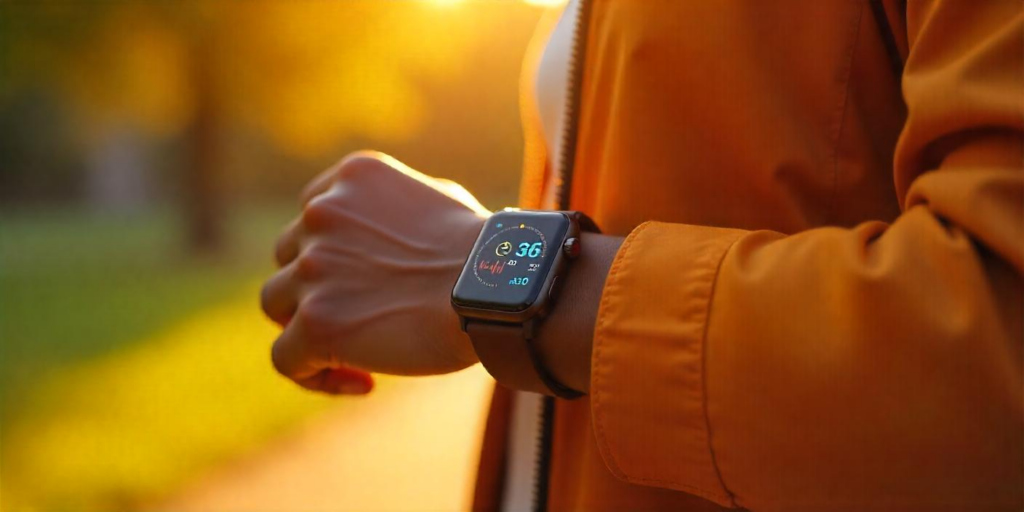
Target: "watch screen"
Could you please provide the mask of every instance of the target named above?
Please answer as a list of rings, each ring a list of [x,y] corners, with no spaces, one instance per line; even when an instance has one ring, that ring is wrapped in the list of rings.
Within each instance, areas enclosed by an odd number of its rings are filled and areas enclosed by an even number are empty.
[[[461,306],[508,311],[523,311],[536,301],[555,256],[561,247],[569,222],[565,215],[557,212],[530,212],[504,211],[492,215],[488,220],[453,291],[452,300]]]

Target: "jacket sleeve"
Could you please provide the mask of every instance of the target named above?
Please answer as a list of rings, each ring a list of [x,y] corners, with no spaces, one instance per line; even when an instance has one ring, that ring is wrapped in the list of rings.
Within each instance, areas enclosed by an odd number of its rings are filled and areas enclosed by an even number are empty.
[[[1024,242],[1024,11],[1018,1],[914,1],[908,3],[909,55],[902,83],[909,114],[895,154],[894,179],[903,212],[893,223],[867,222],[851,229],[819,228],[792,235],[649,222],[635,228],[621,247],[606,282],[597,321],[592,359],[591,407],[598,448],[611,472],[627,482],[686,491],[725,505],[761,510],[1021,510],[1024,506],[1024,384],[1022,373]]]

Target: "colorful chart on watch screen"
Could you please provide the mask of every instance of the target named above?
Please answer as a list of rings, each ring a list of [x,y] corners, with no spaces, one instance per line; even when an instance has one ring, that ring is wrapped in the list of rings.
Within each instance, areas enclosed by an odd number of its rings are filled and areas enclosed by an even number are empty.
[[[552,212],[513,212],[495,213],[487,222],[459,280],[453,292],[453,300],[466,306],[511,311],[524,310],[536,300],[538,292],[543,286],[555,251],[559,250],[569,222],[564,215]]]

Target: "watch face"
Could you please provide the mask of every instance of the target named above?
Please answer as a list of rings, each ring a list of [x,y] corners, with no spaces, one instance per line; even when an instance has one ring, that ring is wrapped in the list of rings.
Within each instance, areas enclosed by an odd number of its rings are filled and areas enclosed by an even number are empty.
[[[553,212],[534,212],[504,211],[492,215],[488,220],[453,290],[452,299],[457,305],[480,309],[515,312],[525,310],[536,301],[555,258],[560,250],[570,222],[564,214]]]

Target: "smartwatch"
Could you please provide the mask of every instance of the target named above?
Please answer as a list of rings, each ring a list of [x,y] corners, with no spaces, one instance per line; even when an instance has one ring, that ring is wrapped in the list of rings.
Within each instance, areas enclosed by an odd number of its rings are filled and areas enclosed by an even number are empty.
[[[559,287],[573,260],[579,256],[582,248],[579,234],[584,231],[598,232],[596,225],[582,213],[573,211],[538,211],[507,209],[494,214],[486,221],[453,289],[451,299],[452,306],[460,317],[462,328],[470,337],[479,360],[498,382],[514,389],[530,391],[572,399],[583,394],[558,382],[546,368],[534,344],[538,325],[553,306]]]

